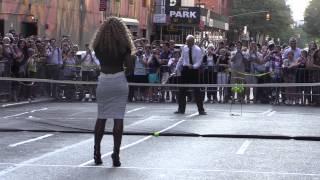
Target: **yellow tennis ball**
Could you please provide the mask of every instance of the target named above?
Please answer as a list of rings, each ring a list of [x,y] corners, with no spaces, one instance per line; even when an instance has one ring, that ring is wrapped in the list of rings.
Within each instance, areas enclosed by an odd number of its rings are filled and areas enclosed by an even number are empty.
[[[159,132],[154,132],[153,136],[157,137],[161,134]]]

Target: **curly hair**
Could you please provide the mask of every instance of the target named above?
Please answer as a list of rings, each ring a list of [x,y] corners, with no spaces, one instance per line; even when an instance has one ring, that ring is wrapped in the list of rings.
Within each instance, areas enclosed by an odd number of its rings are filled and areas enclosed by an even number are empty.
[[[117,59],[122,56],[128,54],[134,54],[135,52],[135,48],[130,31],[121,19],[116,17],[108,17],[102,24],[96,33],[91,44],[92,49],[95,51],[97,58],[101,60],[104,59]]]

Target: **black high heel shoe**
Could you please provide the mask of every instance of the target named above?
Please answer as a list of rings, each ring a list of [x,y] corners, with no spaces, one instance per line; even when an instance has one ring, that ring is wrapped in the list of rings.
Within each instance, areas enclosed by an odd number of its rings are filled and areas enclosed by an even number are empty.
[[[103,163],[101,157],[100,148],[96,148],[95,146],[94,151],[94,161],[96,165],[101,165]]]
[[[121,165],[119,154],[117,154],[113,153],[111,156],[113,162],[113,166],[116,167],[120,167]]]

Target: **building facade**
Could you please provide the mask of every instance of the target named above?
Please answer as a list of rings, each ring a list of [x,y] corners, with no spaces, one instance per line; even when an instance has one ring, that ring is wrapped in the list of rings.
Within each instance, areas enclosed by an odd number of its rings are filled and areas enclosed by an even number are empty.
[[[2,0],[0,3],[0,32],[2,36],[6,33],[13,29],[19,34],[26,36],[35,35],[48,38],[55,38],[59,40],[64,36],[69,36],[72,41],[79,44],[83,48],[85,44],[90,42],[93,35],[105,17],[113,15],[121,17],[129,27],[135,37],[148,37],[152,28],[150,21],[152,20],[150,13],[152,13],[152,0],[105,0],[107,7],[106,12],[99,11],[100,5],[100,0],[19,0]]]
[[[204,5],[205,8],[210,10],[220,15],[227,16],[229,16],[231,4],[231,0],[198,0],[197,3],[203,5]]]
[[[182,0],[156,0],[155,2],[154,27],[155,25],[154,37],[153,35],[154,40],[174,40],[179,43],[184,43],[185,37],[189,34],[193,34],[196,36],[196,40],[200,42],[205,38],[209,38],[210,41],[215,42],[219,42],[225,40],[225,34],[229,29],[228,18],[227,16],[229,12],[229,0],[190,0],[186,1]]]

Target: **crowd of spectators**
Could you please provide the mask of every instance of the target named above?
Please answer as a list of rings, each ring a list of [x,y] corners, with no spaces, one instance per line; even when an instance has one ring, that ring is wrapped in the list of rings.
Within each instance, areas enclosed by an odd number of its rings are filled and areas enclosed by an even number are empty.
[[[210,43],[207,48],[202,47],[203,51],[203,60],[201,70],[199,76],[199,81],[203,84],[251,84],[274,83],[316,83],[320,82],[320,51],[315,42],[311,42],[308,49],[301,49],[296,46],[297,42],[296,38],[291,38],[288,45],[278,46],[271,40],[261,45],[255,42],[248,43],[248,47],[244,47],[242,42],[238,42],[227,44],[220,42],[216,44]],[[147,44],[140,48],[135,58],[135,70],[132,74],[131,82],[139,83],[179,83],[179,67],[176,67],[180,58],[181,48],[177,47],[173,41],[169,41],[153,47]],[[316,105],[320,105],[320,86],[312,87],[308,86],[302,87],[287,87],[281,88],[274,84],[273,86],[260,88],[245,88],[244,95],[244,103],[264,103],[296,105],[301,104]],[[152,87],[148,89],[143,87],[139,88],[131,88],[131,92],[129,96],[129,101],[169,101],[176,102],[176,93],[167,88],[156,88]],[[231,88],[224,88],[218,86],[214,88],[204,88],[203,98],[206,102],[217,103],[221,103],[230,102],[236,95],[232,92]],[[189,101],[193,100],[190,94]]]
[[[93,81],[97,78],[99,70],[99,61],[95,58],[94,53],[90,50],[88,45],[86,45],[86,50],[81,52],[78,45],[72,42],[68,36],[64,36],[58,41],[53,38],[44,38],[35,36],[25,37],[18,35],[13,30],[0,38],[0,75],[5,77],[26,78],[52,79],[55,80],[76,80]],[[56,84],[44,83],[25,83],[21,82],[10,82],[6,90],[9,95],[9,100],[16,101],[31,100],[38,96],[51,96],[55,98],[66,98],[64,94],[60,94],[59,88]],[[83,90],[88,91],[89,96],[87,100],[91,101],[94,97],[94,87],[91,86]],[[83,96],[88,92],[80,92]]]
[[[203,59],[199,79],[202,84],[227,84],[244,83],[251,84],[274,83],[309,83],[320,82],[320,51],[315,42],[311,42],[306,50],[296,47],[297,42],[296,38],[290,38],[289,45],[278,46],[271,40],[267,41],[261,45],[255,42],[248,43],[248,47],[243,46],[241,42],[236,42],[228,44],[224,42],[211,43],[203,49]],[[84,51],[80,51],[78,45],[65,36],[58,40],[38,37],[37,36],[25,37],[17,35],[15,31],[11,31],[0,38],[0,76],[23,78],[38,78],[43,79],[96,81],[99,74],[99,62],[87,43]],[[128,81],[138,83],[179,83],[180,70],[177,65],[181,55],[181,47],[171,41],[154,44],[145,42],[137,44],[136,54],[132,56],[135,66],[133,72],[127,72]],[[246,88],[244,94],[244,103],[271,103],[276,104],[283,103],[291,105],[298,104],[307,104],[320,105],[320,87],[307,87],[291,87],[279,88],[275,87],[265,88]],[[55,98],[66,98],[91,101],[95,99],[95,86],[90,85],[82,86],[81,90],[66,85],[64,91],[59,91],[60,85],[45,83],[32,83],[12,82],[8,88],[10,100],[14,101],[31,100],[39,96],[51,96]],[[128,101],[136,101],[151,102],[158,101],[162,102],[167,101],[176,102],[177,92],[171,88],[147,87],[131,86]],[[211,88],[203,88],[203,98],[206,102],[215,103],[226,103],[236,96],[230,88],[217,87]],[[187,100],[192,101],[192,93]]]

